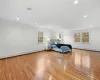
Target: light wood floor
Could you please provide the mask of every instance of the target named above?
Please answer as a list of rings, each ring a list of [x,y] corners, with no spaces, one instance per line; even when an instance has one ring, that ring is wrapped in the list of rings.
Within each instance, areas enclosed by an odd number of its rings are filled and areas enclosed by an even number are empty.
[[[45,51],[31,54],[27,55],[20,56],[6,59],[0,60],[0,80],[100,80],[100,53],[98,52],[86,51],[82,50],[78,50],[74,49],[72,53],[62,54],[57,52],[51,51]]]

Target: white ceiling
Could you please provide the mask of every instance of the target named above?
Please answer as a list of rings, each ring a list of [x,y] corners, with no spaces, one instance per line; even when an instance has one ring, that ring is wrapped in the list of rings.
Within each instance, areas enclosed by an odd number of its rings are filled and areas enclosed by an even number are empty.
[[[79,3],[75,5],[74,2],[76,0],[0,0],[0,16],[6,19],[11,20],[15,20],[19,18],[19,22],[20,22],[28,24],[33,25],[33,26],[37,24],[36,23],[39,25],[53,25],[52,29],[55,25],[55,27],[59,26],[63,27],[61,28],[69,29],[86,28],[91,26],[95,27],[100,26],[100,0],[77,0]],[[30,11],[26,10],[28,9],[25,9],[29,7],[33,9]],[[85,15],[85,19],[84,17]]]

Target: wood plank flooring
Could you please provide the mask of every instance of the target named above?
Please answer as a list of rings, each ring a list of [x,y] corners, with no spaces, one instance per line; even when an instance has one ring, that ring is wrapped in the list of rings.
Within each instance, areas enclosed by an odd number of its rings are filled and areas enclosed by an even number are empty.
[[[88,51],[73,49],[72,53],[62,54],[57,52],[51,51],[46,51],[35,53],[34,53],[27,55],[19,56],[11,58],[0,60],[0,80],[100,80],[100,52],[96,52]]]

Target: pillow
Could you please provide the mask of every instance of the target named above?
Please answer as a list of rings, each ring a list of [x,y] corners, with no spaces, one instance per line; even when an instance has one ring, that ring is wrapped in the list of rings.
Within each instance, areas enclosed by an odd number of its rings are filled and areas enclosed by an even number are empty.
[[[57,46],[56,45],[52,45],[52,48],[57,48]]]

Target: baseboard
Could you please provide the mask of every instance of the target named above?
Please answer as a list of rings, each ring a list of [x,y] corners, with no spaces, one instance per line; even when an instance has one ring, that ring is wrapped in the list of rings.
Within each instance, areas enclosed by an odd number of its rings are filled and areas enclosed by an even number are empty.
[[[42,52],[46,50],[41,50],[39,51],[33,51],[25,53],[15,54],[17,55],[11,55],[3,57],[0,57],[0,60],[10,58],[21,56],[25,55],[29,55],[35,53]]]
[[[76,48],[72,48],[75,49],[82,50],[89,51],[96,52],[100,52],[99,50],[88,49]]]

